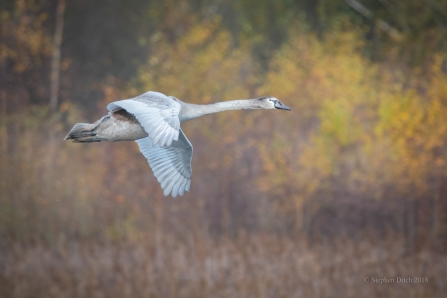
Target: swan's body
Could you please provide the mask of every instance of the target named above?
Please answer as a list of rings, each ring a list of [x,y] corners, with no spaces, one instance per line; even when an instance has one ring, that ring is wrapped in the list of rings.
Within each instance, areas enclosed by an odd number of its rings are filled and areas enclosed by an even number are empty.
[[[237,100],[205,105],[187,104],[174,97],[151,91],[133,98],[110,103],[107,107],[109,114],[92,124],[77,123],[64,140],[71,139],[75,142],[126,141],[136,140],[142,153],[146,158],[166,196],[172,193],[173,198],[178,194],[183,195],[185,190],[189,192],[191,177],[191,162],[193,149],[191,144],[184,134],[180,127],[180,123],[209,114],[229,110],[252,109],[276,109],[291,110],[274,97],[267,97],[244,100]]]

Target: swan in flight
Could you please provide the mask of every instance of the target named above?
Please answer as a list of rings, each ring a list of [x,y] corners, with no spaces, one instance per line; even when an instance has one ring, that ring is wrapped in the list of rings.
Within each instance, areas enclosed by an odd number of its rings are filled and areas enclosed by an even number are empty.
[[[204,105],[185,103],[172,96],[167,96],[161,93],[150,91],[133,98],[112,102],[107,107],[109,114],[92,124],[81,123],[75,124],[64,140],[73,140],[73,142],[130,141],[134,140],[138,143],[140,150],[147,160],[163,190],[166,197],[171,193],[174,198],[178,194],[183,195],[185,190],[189,192],[192,172],[191,164],[193,148],[180,127],[180,123],[210,114],[230,110],[253,109],[268,109],[292,110],[273,97],[264,97],[252,99],[227,101]]]

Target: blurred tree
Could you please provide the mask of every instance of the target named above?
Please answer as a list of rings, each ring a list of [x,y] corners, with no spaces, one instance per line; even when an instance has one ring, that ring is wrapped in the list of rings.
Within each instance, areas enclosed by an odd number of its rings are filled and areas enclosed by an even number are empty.
[[[57,109],[58,105],[58,101],[60,69],[61,51],[61,46],[63,34],[64,15],[65,9],[65,0],[58,0],[56,12],[56,21],[54,34],[53,41],[53,50],[51,67],[50,82],[50,92],[49,109],[53,112]]]
[[[44,8],[45,3],[37,5],[34,1],[20,0],[15,1],[5,1],[0,7],[0,88],[2,91],[2,109],[15,111],[18,110],[26,109],[30,103],[35,103],[37,99],[42,99],[46,97],[48,102],[46,83],[48,78],[46,75],[46,58],[51,52],[51,40],[45,29],[45,23],[48,18],[48,14]]]

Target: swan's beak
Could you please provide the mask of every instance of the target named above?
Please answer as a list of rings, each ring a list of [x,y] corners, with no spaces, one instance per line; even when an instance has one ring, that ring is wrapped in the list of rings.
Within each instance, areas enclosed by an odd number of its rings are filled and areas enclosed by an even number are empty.
[[[276,101],[275,104],[275,108],[280,109],[291,111],[291,108],[288,107],[284,105],[279,101]]]

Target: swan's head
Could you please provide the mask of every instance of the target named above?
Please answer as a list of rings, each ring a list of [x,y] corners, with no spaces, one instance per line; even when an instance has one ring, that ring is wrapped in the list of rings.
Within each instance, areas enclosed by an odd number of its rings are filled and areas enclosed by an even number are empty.
[[[257,99],[259,101],[261,109],[276,109],[292,111],[290,110],[292,109],[282,104],[277,98],[273,97],[262,97]]]

